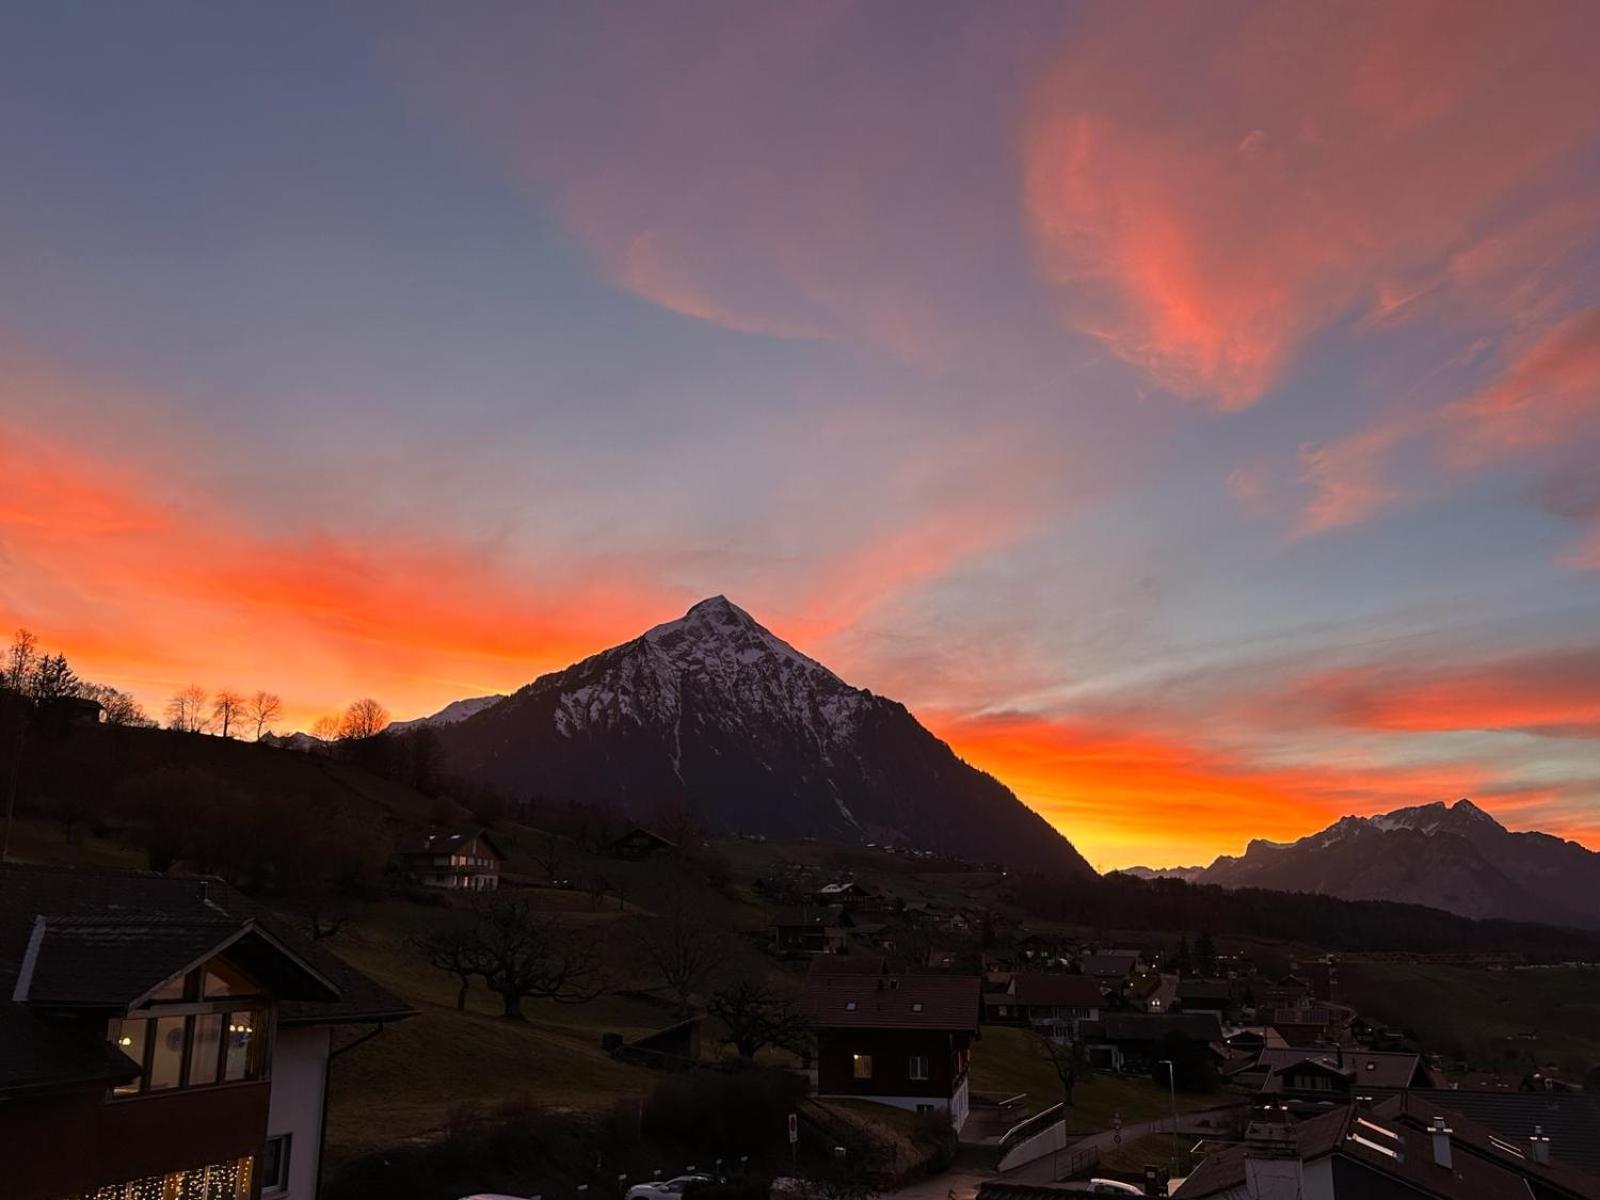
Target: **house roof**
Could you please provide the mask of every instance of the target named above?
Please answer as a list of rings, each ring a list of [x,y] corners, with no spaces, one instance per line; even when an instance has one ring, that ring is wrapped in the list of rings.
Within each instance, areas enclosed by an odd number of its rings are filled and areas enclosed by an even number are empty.
[[[632,844],[644,844],[674,850],[678,848],[676,843],[642,826],[634,826],[611,842],[612,848]]]
[[[1414,1089],[1407,1095],[1415,1105],[1429,1104],[1452,1113],[1458,1113],[1507,1140],[1522,1146],[1537,1130],[1550,1139],[1551,1159],[1600,1178],[1600,1097],[1586,1093],[1473,1091],[1449,1089]]]
[[[53,1010],[83,1006],[125,1009],[177,973],[227,946],[248,957],[253,973],[285,972],[274,980],[287,996],[279,1005],[280,1024],[321,1024],[402,1019],[415,1011],[324,948],[301,936],[291,924],[215,878],[163,876],[149,871],[0,864],[0,1087],[12,1089],[112,1078],[128,1064],[99,1044],[84,1044],[51,1016]]]
[[[1109,1012],[1085,1028],[1083,1035],[1086,1039],[1096,1032],[1113,1042],[1157,1042],[1171,1034],[1195,1041],[1221,1041],[1220,1024],[1213,1013],[1127,1013]]]
[[[1100,1008],[1104,1001],[1102,989],[1093,977],[1083,975],[1031,972],[1017,974],[1013,981],[1013,990],[1016,1003],[1028,1006]]]
[[[852,976],[854,975],[807,975],[803,996],[803,1011],[812,1025],[821,1028],[919,1029],[976,1032],[980,1015],[981,980],[975,975]]]
[[[1382,1088],[1407,1088],[1421,1067],[1421,1057],[1415,1053],[1296,1047],[1265,1047],[1256,1063],[1258,1068],[1266,1068],[1268,1074],[1261,1090],[1269,1092],[1282,1091],[1283,1075],[1299,1063],[1312,1063],[1322,1068],[1344,1073],[1359,1086]]]
[[[1177,998],[1184,1001],[1199,1000],[1217,1000],[1226,1001],[1231,998],[1231,983],[1225,980],[1190,978],[1179,980],[1176,990]]]
[[[885,960],[882,956],[862,954],[824,954],[810,958],[808,973],[814,975],[878,976],[884,973]]]
[[[1495,1139],[1489,1131],[1457,1113],[1448,1113],[1410,1094],[1389,1099],[1365,1111],[1351,1104],[1284,1129],[1299,1158],[1309,1162],[1335,1155],[1335,1187],[1343,1174],[1349,1185],[1335,1195],[1372,1195],[1371,1172],[1403,1185],[1406,1193],[1452,1200],[1499,1200],[1536,1194],[1545,1197],[1600,1197],[1600,1183],[1559,1164],[1541,1165],[1527,1158],[1520,1147]],[[1180,1200],[1216,1195],[1244,1187],[1247,1176],[1248,1145],[1226,1149],[1207,1157],[1175,1193]],[[1431,1121],[1442,1114],[1449,1128],[1452,1145],[1450,1170],[1438,1166],[1433,1155]],[[1537,1194],[1528,1185],[1530,1178],[1541,1184]]]
[[[438,854],[453,853],[475,839],[497,859],[504,861],[506,856],[488,832],[480,828],[455,828],[424,831],[409,840],[400,848],[401,855]]]
[[[336,1001],[339,988],[292,951],[261,930],[253,919],[219,913],[178,920],[160,915],[98,916],[36,915],[13,992],[14,1001],[56,1007],[130,1007],[140,1003],[165,984],[225,951],[279,999]]]
[[[1138,952],[1110,952],[1084,956],[1082,963],[1083,974],[1106,978],[1117,978],[1126,976],[1132,973],[1138,961]]]

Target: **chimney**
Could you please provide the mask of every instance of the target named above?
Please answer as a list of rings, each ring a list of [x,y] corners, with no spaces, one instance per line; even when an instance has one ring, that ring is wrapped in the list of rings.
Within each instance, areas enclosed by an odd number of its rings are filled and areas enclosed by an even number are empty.
[[[1280,1106],[1266,1108],[1246,1129],[1246,1193],[1254,1200],[1298,1200],[1304,1193],[1303,1167],[1295,1131],[1285,1108]]]
[[[1529,1138],[1530,1152],[1530,1158],[1536,1163],[1547,1166],[1550,1164],[1550,1139],[1542,1134],[1542,1126],[1536,1125],[1533,1136]]]
[[[1435,1164],[1448,1170],[1452,1169],[1452,1159],[1450,1138],[1452,1131],[1446,1127],[1444,1116],[1435,1116],[1432,1120],[1431,1132],[1434,1160]]]

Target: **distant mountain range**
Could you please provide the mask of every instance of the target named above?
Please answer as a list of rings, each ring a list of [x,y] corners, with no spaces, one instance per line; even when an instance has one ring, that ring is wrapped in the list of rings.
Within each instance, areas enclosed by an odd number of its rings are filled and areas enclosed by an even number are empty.
[[[458,723],[494,705],[507,697],[503,693],[457,700],[451,702],[439,711],[424,717],[392,722],[387,728],[394,733],[424,726],[436,727]]]
[[[848,685],[830,670],[783,642],[720,595],[696,604],[683,616],[563,670],[539,678],[508,697],[462,701],[427,720],[437,729],[448,769],[519,796],[540,795],[553,802],[609,803],[642,820],[664,804],[681,803],[708,829],[853,842],[901,843],[989,862],[1090,879],[1093,871],[1070,843],[994,778],[963,762],[897,702]]]
[[[1510,832],[1468,799],[1449,805],[1439,802],[1368,817],[1347,816],[1319,832],[1288,844],[1253,839],[1242,856],[1221,856],[1207,868],[1131,869],[1126,872],[1143,878],[1170,877],[1231,888],[1255,887],[1286,891],[1314,892],[1352,900],[1388,900],[1421,904],[1470,917],[1528,920],[1586,928],[1600,928],[1600,854],[1542,832]]]

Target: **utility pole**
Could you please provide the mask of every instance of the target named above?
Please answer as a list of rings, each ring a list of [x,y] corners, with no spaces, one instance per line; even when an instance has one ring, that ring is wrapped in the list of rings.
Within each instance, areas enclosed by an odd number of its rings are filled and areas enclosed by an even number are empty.
[[[1175,1080],[1175,1061],[1170,1060],[1159,1060],[1162,1064],[1167,1065],[1169,1070],[1169,1088],[1171,1097],[1173,1126],[1169,1136],[1169,1178],[1177,1176],[1176,1155],[1176,1141],[1178,1117],[1176,1103]]]

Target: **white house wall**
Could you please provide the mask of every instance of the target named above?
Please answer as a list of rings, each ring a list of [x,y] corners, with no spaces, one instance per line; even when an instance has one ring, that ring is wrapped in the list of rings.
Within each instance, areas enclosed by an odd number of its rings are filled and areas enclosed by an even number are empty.
[[[268,1124],[268,1137],[291,1134],[288,1189],[267,1194],[271,1200],[315,1200],[325,1078],[328,1066],[332,1030],[326,1026],[279,1028],[273,1052]]]

